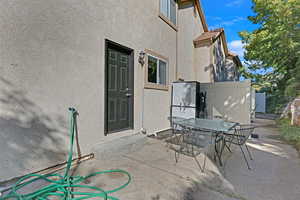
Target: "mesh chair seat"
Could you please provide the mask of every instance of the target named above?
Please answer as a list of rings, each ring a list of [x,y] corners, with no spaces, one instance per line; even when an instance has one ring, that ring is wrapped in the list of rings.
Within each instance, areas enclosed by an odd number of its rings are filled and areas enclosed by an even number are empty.
[[[199,148],[204,148],[211,144],[212,144],[212,137],[211,133],[202,131],[191,131],[188,135],[187,133],[183,139],[183,143],[184,142],[188,144],[191,144]]]
[[[232,133],[226,133],[224,137],[225,146],[230,150],[230,146],[231,144],[238,145],[240,148],[243,154],[245,160],[249,170],[250,168],[248,161],[244,152],[242,146],[245,146],[251,160],[252,160],[252,157],[250,152],[248,148],[246,143],[250,136],[253,132],[255,128],[254,126],[250,125],[237,125],[235,129],[234,129]]]
[[[186,129],[176,124],[176,121],[180,121],[185,119],[184,118],[178,117],[167,117],[170,121],[173,134],[173,136],[168,142],[178,145],[179,148],[174,148],[176,162],[178,162],[179,156],[179,154],[183,154],[185,155],[194,157],[195,160],[202,172],[204,172],[205,167],[206,163],[206,147],[210,144],[212,144],[212,135],[210,132],[194,131],[190,129]],[[202,167],[198,161],[196,156],[200,154],[200,153],[204,153],[204,160],[203,165]]]

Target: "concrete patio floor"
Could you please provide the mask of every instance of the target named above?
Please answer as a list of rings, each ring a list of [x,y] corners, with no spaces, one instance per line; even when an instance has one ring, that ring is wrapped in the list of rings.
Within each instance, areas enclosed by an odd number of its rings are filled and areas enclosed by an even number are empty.
[[[187,156],[181,155],[178,164],[174,159],[174,152],[168,148],[167,144],[157,139],[146,138],[143,145],[132,151],[127,151],[116,156],[107,156],[104,159],[105,154],[95,154],[101,156],[92,161],[85,162],[77,169],[76,173],[83,175],[89,172],[99,170],[120,168],[128,171],[133,177],[132,182],[128,187],[114,195],[122,199],[126,199],[173,200],[282,200],[298,200],[300,197],[300,161],[298,153],[293,147],[283,142],[279,139],[279,133],[273,120],[257,119],[254,124],[260,127],[254,131],[261,137],[249,141],[249,145],[254,158],[250,163],[252,170],[248,170],[241,153],[237,147],[232,154],[225,153],[225,166],[221,168],[209,159],[207,161],[205,173],[202,173],[199,167],[193,158]],[[123,182],[125,177],[119,176],[98,177],[90,182],[93,185],[110,188],[117,182]],[[203,154],[197,157],[200,164],[203,165]],[[103,152],[100,148],[98,152]]]
[[[74,174],[82,175],[83,176],[96,171],[115,169],[122,169],[128,171],[132,176],[132,182],[124,189],[113,194],[113,196],[123,200],[298,200],[300,196],[300,160],[297,151],[292,147],[282,142],[279,138],[279,133],[275,126],[274,121],[259,119],[255,121],[255,125],[260,126],[254,131],[261,137],[258,139],[253,139],[249,141],[249,146],[254,158],[250,163],[252,170],[248,170],[239,149],[237,147],[232,154],[226,151],[224,159],[225,163],[224,167],[219,167],[208,158],[206,164],[205,171],[203,174],[194,158],[180,154],[179,162],[175,163],[174,153],[164,141],[145,137],[142,135],[128,136],[109,143],[105,143],[94,149],[95,157],[93,160],[83,162],[74,170]],[[95,177],[87,181],[87,184],[100,187],[106,190],[115,188],[127,181],[126,176],[119,174],[108,174]],[[204,157],[202,153],[196,158],[202,167]]]
[[[251,151],[255,161],[250,162],[252,168],[251,172],[247,170],[239,149],[236,149],[227,161],[224,168],[223,173],[225,178],[234,187],[235,191],[246,199],[253,200],[300,200],[300,163],[299,154],[292,146],[287,144],[280,139],[280,134],[273,120],[257,119],[254,124],[260,127],[254,130],[261,137],[258,139],[253,139],[248,142]]]
[[[130,185],[121,191],[113,195],[121,199],[139,200],[143,199],[156,200],[183,200],[204,199],[209,200],[220,199],[224,200],[235,199],[241,199],[234,192],[232,185],[224,179],[220,171],[211,160],[207,157],[204,174],[194,158],[184,155],[180,155],[178,164],[175,162],[174,151],[169,149],[168,145],[164,142],[156,139],[145,138],[143,146],[139,148],[134,147],[132,152],[128,146],[122,147],[125,151],[118,148],[120,151],[117,156],[114,152],[105,153],[101,150],[97,154],[94,160],[82,163],[76,170],[75,174],[84,175],[94,171],[113,169],[122,169],[128,171],[132,176],[132,181]],[[89,185],[97,186],[107,190],[118,186],[126,181],[126,176],[116,174],[112,176],[106,175],[92,179]],[[196,158],[201,167],[203,167],[204,159],[203,153]],[[142,143],[138,139],[136,143]],[[236,196],[238,198],[232,198]]]

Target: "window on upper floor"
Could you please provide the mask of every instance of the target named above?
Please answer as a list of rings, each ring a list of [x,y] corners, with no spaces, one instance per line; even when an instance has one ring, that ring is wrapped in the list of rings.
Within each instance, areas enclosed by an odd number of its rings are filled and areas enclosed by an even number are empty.
[[[160,0],[160,13],[169,20],[169,21],[175,25],[177,24],[177,13],[176,0]]]

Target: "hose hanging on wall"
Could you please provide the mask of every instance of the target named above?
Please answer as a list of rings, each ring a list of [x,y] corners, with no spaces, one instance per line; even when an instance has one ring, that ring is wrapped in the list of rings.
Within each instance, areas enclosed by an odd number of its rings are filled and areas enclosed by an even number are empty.
[[[126,187],[130,183],[131,179],[131,175],[127,172],[119,169],[102,171],[92,173],[86,176],[71,176],[70,172],[73,155],[73,147],[75,135],[75,130],[77,110],[73,108],[69,108],[70,116],[70,143],[67,162],[67,166],[65,171],[63,175],[56,173],[44,175],[38,174],[30,174],[25,176],[18,180],[7,195],[3,197],[0,197],[1,200],[47,200],[52,197],[56,199],[71,200],[79,200],[93,198],[109,200],[117,200],[119,199],[110,195]],[[98,175],[108,174],[109,173],[120,173],[126,175],[128,178],[127,182],[120,186],[114,189],[108,190],[104,190],[98,187],[86,185],[82,183],[91,178]],[[33,192],[24,194],[18,193],[21,189],[35,182],[41,180],[45,181],[49,184]],[[84,189],[90,192],[81,192],[77,189]]]

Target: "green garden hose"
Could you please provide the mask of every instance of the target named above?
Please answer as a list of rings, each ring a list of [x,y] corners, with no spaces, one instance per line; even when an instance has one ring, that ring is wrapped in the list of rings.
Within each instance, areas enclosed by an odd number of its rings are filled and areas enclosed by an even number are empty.
[[[0,197],[1,200],[6,200],[10,199],[15,200],[46,200],[54,198],[54,199],[69,200],[79,200],[92,198],[94,199],[117,200],[119,199],[110,195],[126,187],[131,182],[131,177],[129,173],[123,170],[115,169],[117,170],[111,170],[96,172],[90,174],[86,176],[73,176],[69,175],[70,170],[72,161],[73,153],[73,147],[75,131],[75,123],[77,111],[73,108],[69,108],[70,114],[70,148],[68,153],[67,166],[64,175],[58,174],[59,173],[43,175],[37,174],[30,174],[25,176],[18,180],[7,195],[3,197]],[[109,173],[118,173],[125,174],[128,178],[127,182],[117,188],[110,190],[104,190],[98,187],[86,185],[82,184],[85,180],[95,176]],[[48,185],[41,188],[35,191],[30,193],[22,194],[18,192],[24,187],[33,183],[33,182],[40,180],[43,180],[49,183]],[[83,192],[77,191],[81,189],[89,192]]]

